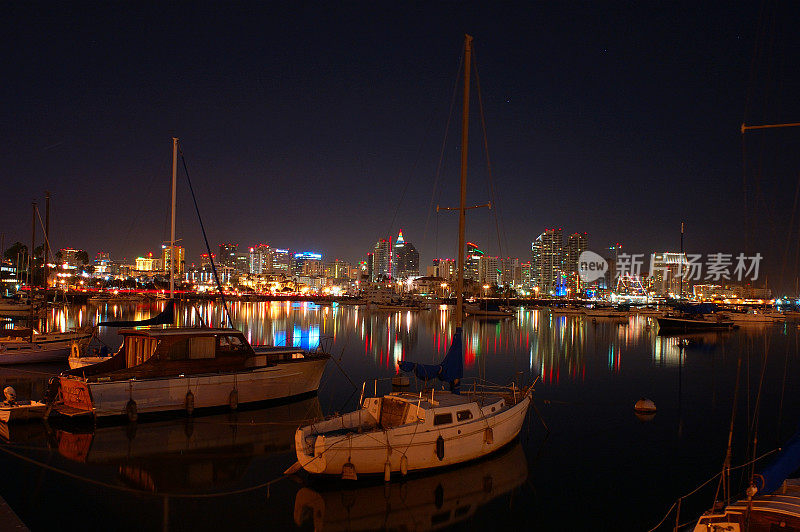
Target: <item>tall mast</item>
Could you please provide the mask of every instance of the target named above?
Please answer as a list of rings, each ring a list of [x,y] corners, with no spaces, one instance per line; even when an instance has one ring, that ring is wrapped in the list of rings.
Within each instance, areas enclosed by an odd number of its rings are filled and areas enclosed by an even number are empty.
[[[461,170],[460,175],[461,179],[459,217],[458,269],[457,286],[456,327],[461,328],[463,319],[464,262],[466,193],[468,128],[471,52],[472,36],[466,34],[464,44],[464,85],[463,98],[461,156]]]
[[[678,298],[681,299],[683,295],[683,278],[684,274],[683,267],[684,245],[684,222],[681,222],[681,241],[679,261],[680,285],[679,294]]]
[[[34,253],[35,245],[36,223],[36,213],[37,203],[32,201],[32,225],[31,246],[28,255],[28,283],[31,295],[33,292],[34,274],[33,270],[34,266]]]
[[[171,247],[170,254],[170,269],[169,273],[170,279],[170,299],[174,299],[174,276],[176,257],[175,234],[175,221],[176,199],[176,185],[177,163],[177,149],[178,137],[173,137],[172,172],[171,201],[171,228],[170,243]]]
[[[44,270],[45,274],[44,281],[46,290],[49,287],[48,281],[49,277],[49,258],[50,250],[49,233],[50,211],[50,195],[49,191],[46,191],[46,210],[45,225],[44,232],[45,230],[44,255]]]

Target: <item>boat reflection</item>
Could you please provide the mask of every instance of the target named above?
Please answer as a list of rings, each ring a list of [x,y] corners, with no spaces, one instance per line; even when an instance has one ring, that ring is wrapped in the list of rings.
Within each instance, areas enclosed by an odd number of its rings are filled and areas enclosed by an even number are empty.
[[[207,491],[211,488],[217,489],[240,481],[254,457],[294,451],[294,433],[297,427],[323,417],[318,397],[305,400],[267,408],[240,411],[201,417],[90,429],[83,431],[73,428],[57,428],[50,431],[50,443],[64,458],[81,463],[116,466],[119,478],[130,487],[154,493]]]
[[[318,491],[308,487],[301,488],[295,497],[294,520],[296,525],[303,526],[311,519],[315,531],[330,530],[427,530],[443,528],[468,519],[482,506],[522,485],[528,478],[528,465],[523,448],[519,442],[489,459],[466,466],[457,467],[440,473],[411,478],[403,482],[343,488],[341,482],[336,482],[332,489]]]

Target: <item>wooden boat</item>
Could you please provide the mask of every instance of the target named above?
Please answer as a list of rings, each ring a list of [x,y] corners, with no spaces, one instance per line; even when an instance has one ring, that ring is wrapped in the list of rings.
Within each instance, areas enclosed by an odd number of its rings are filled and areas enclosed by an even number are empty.
[[[468,110],[472,36],[466,35],[464,49],[464,89],[459,236],[455,321],[456,327],[450,348],[440,365],[424,365],[402,360],[399,365],[400,371],[413,372],[421,380],[436,378],[450,383],[450,391],[426,390],[416,393],[396,392],[378,397],[376,383],[373,397],[365,397],[363,389],[358,410],[299,428],[295,435],[295,450],[298,461],[287,472],[302,469],[314,474],[339,475],[343,478],[355,480],[359,474],[383,474],[387,482],[393,472],[407,473],[463,463],[489,455],[511,442],[519,433],[531,402],[533,385],[523,389],[514,386],[503,387],[475,384],[462,395],[463,360],[462,331],[463,309],[465,219]]]
[[[43,419],[45,416],[47,404],[36,401],[30,401],[28,402],[21,402],[11,405],[4,403],[0,403],[0,422],[5,423],[11,423],[36,419]]]
[[[228,406],[235,409],[240,404],[292,398],[315,393],[330,355],[321,351],[307,351],[291,347],[252,347],[240,331],[228,328],[188,328],[138,327],[118,331],[124,339],[119,351],[107,361],[68,371],[60,375],[49,392],[55,412],[68,416],[89,415],[100,417],[127,415],[133,421],[140,414],[185,410],[190,415],[195,409]]]
[[[91,337],[92,330],[87,328],[75,331],[46,333],[40,333],[33,331],[27,336],[8,336],[0,338],[0,365],[15,364],[23,364],[60,361],[66,359],[69,354],[73,342]]]

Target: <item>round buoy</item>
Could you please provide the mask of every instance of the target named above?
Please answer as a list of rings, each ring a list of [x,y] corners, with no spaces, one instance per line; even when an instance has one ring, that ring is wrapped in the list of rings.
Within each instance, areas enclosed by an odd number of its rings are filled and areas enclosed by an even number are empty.
[[[194,410],[194,396],[190,389],[186,394],[185,403],[185,408],[188,415],[192,415]]]
[[[635,412],[640,413],[656,413],[656,407],[655,403],[651,400],[646,398],[641,398],[635,403],[634,408]]]
[[[126,412],[129,422],[136,422],[138,418],[138,414],[136,402],[134,400],[130,399],[126,405]]]
[[[234,388],[230,393],[229,397],[229,401],[230,409],[235,411],[238,407],[238,391]]]

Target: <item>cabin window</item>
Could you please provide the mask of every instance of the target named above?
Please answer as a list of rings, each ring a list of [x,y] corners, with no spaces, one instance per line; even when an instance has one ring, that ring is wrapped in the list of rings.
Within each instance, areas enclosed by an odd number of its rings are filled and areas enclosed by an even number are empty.
[[[188,356],[188,337],[178,337],[173,339],[172,343],[169,346],[166,353],[166,357],[170,360],[185,360]]]
[[[434,426],[438,425],[449,424],[453,422],[452,413],[447,413],[443,414],[436,414],[434,417]]]
[[[464,410],[462,411],[458,411],[456,415],[457,421],[463,421],[468,420],[473,418],[472,412],[469,410]]]
[[[128,367],[138,366],[148,360],[154,354],[157,344],[157,340],[153,338],[130,336],[125,339],[126,361]]]
[[[201,359],[214,358],[215,354],[215,338],[212,336],[201,336],[197,337],[191,337],[189,340],[189,359]]]
[[[221,354],[239,354],[247,352],[247,348],[241,337],[235,336],[219,336],[219,350]]]

